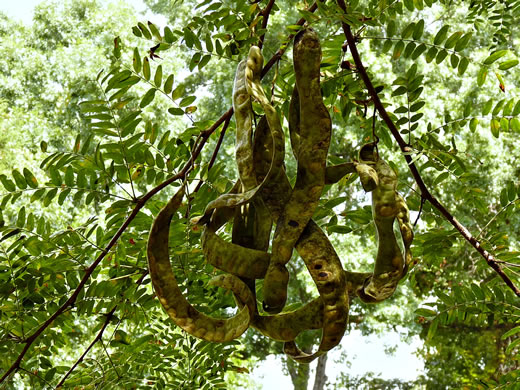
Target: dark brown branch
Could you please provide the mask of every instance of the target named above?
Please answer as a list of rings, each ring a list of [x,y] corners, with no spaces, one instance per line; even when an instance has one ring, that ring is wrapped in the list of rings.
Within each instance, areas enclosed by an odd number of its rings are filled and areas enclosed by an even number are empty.
[[[107,315],[102,327],[94,339],[86,349],[80,357],[71,367],[66,374],[65,374],[56,387],[56,388],[60,388],[76,367],[82,362],[84,358],[97,342],[101,340],[104,332],[117,308],[117,304]]]
[[[231,118],[227,118],[229,119],[226,119],[225,123],[222,129],[218,140],[214,151],[212,155],[208,164],[208,172],[210,171],[215,162],[226,132],[229,125],[230,121]],[[194,193],[198,192],[201,187],[203,183],[202,179],[197,185],[193,192]]]
[[[149,273],[149,272],[147,269],[140,277],[136,282],[137,285],[141,285],[144,279]]]
[[[20,364],[29,349],[36,339],[41,335],[44,330],[50,326],[57,317],[74,304],[79,294],[95,269],[107,254],[140,211],[149,199],[166,187],[179,179],[183,179],[192,168],[192,164],[200,154],[208,139],[219,126],[225,121],[229,121],[234,112],[232,106],[209,128],[201,132],[199,136],[200,141],[193,152],[191,157],[182,170],[157,186],[136,201],[135,207],[107,245],[91,265],[87,268],[83,277],[74,291],[67,301],[29,337],[25,341],[25,346],[15,361],[3,375],[0,379],[0,384],[21,366]],[[261,76],[262,78],[280,58],[286,52],[286,47],[278,50],[263,68]],[[315,2],[307,11],[313,12],[318,8]],[[305,19],[301,18],[296,24],[302,25],[305,23]],[[287,39],[291,39],[295,36],[291,34]]]
[[[403,153],[411,173],[421,192],[421,196],[433,205],[477,251],[486,261],[491,268],[503,279],[506,284],[516,295],[520,297],[520,291],[509,277],[505,273],[497,262],[494,256],[484,249],[479,241],[471,234],[467,228],[463,225],[432,195],[426,186],[417,168],[413,162],[412,157],[408,154],[410,147],[401,136],[397,128],[389,116],[378,95],[365,69],[356,46],[356,43],[350,27],[347,23],[342,22],[342,26],[349,48],[357,69],[371,97],[380,116],[386,124]],[[343,11],[346,12],[346,6],[344,0],[337,0],[338,4]]]
[[[261,14],[263,18],[261,28],[262,30],[267,28],[268,21],[270,14],[270,13],[275,2],[275,0],[270,0],[268,4],[266,6],[261,12]],[[261,49],[263,46],[264,39],[265,37],[265,33],[264,33],[260,36],[258,45]]]

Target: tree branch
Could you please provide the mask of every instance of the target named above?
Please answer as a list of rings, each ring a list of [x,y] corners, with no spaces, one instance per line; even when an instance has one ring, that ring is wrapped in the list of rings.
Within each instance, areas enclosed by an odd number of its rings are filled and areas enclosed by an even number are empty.
[[[261,27],[262,29],[266,29],[267,27],[268,21],[270,14],[270,13],[275,2],[275,0],[270,0],[268,4],[266,6],[261,12],[263,18]],[[263,46],[265,36],[265,33],[260,36],[258,45],[261,49]]]
[[[208,172],[210,171],[216,160],[219,151],[221,146],[227,129],[229,125],[230,121],[230,117],[225,120],[225,121],[224,125],[222,129],[214,151],[212,155],[208,164]],[[191,193],[195,193],[199,191],[203,183],[202,179],[197,185],[193,192]]]
[[[430,202],[455,228],[477,251],[486,261],[491,268],[503,279],[506,284],[516,295],[520,297],[520,291],[509,277],[505,273],[497,262],[494,256],[482,247],[481,243],[471,234],[467,228],[463,225],[432,195],[426,186],[421,176],[410,155],[405,153],[410,151],[410,147],[401,136],[397,128],[389,116],[378,95],[364,67],[357,49],[355,40],[350,27],[347,23],[342,22],[342,27],[352,56],[357,69],[370,95],[379,114],[389,129],[404,155],[406,161],[414,179],[420,189],[422,197]],[[344,0],[337,0],[338,4],[343,11],[346,12],[346,6]]]
[[[63,385],[66,380],[77,366],[82,362],[84,358],[96,343],[102,339],[102,336],[112,317],[118,306],[116,305],[106,316],[105,322],[100,330],[94,339],[86,349],[84,352],[63,377],[55,388],[59,389]]]
[[[208,138],[226,118],[231,117],[233,111],[230,109],[207,130],[200,133],[201,141],[189,160],[185,165],[182,170],[157,186],[151,190],[142,197],[138,199],[134,208],[130,214],[103,250],[89,267],[87,268],[83,277],[69,299],[29,337],[25,341],[25,345],[23,349],[16,360],[0,379],[0,384],[13,372],[17,369],[30,347],[43,331],[52,324],[52,322],[68,308],[74,304],[79,294],[95,269],[116,243],[120,237],[147,202],[152,197],[174,181],[184,178],[191,168],[192,164],[201,152]]]
[[[182,170],[160,184],[138,199],[134,208],[110,241],[90,266],[87,268],[83,277],[74,291],[67,301],[52,315],[29,337],[25,341],[25,346],[15,361],[0,378],[0,384],[21,366],[20,364],[31,346],[35,341],[53,322],[58,317],[68,308],[74,304],[79,294],[95,269],[116,243],[120,237],[147,202],[151,198],[167,186],[176,181],[184,178],[191,169],[193,163],[200,154],[204,146],[209,138],[218,127],[225,121],[229,121],[234,112],[232,106],[209,128],[201,132],[199,135],[200,142],[192,154],[190,159],[185,165]],[[282,56],[285,52],[288,46],[284,46],[278,50],[263,68],[261,75],[262,78]],[[306,11],[313,12],[317,9],[316,2]],[[296,24],[301,25],[305,24],[305,19],[301,18]],[[286,40],[290,40],[295,36],[291,33]]]

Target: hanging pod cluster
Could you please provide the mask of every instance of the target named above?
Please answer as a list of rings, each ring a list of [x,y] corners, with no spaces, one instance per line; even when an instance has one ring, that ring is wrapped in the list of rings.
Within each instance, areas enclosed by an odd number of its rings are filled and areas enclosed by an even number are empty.
[[[298,164],[295,185],[291,186],[284,168],[285,144],[280,118],[266,96],[260,82],[263,58],[259,47],[252,47],[246,60],[239,63],[234,81],[233,102],[236,121],[236,159],[240,178],[231,191],[210,202],[198,223],[203,225],[202,246],[206,261],[224,273],[212,279],[210,283],[232,291],[239,308],[235,316],[228,318],[213,318],[198,311],[189,303],[180,290],[170,265],[168,237],[171,219],[181,204],[185,187],[179,190],[157,216],[152,227],[148,243],[148,257],[150,274],[157,296],[168,314],[177,325],[192,335],[212,342],[224,342],[238,337],[250,326],[272,339],[284,342],[284,351],[296,361],[308,363],[338,345],[346,329],[350,301],[357,296],[365,302],[379,302],[391,296],[411,261],[410,247],[413,237],[407,205],[397,191],[397,175],[379,156],[375,144],[367,144],[360,150],[359,161],[332,166],[325,165],[331,136],[331,119],[322,99],[320,85],[321,46],[316,33],[311,29],[305,29],[295,37],[293,58],[296,81],[290,104],[289,123],[291,147]],[[378,249],[373,273],[362,273],[345,271],[335,250],[326,235],[312,219],[325,185],[335,183],[344,176],[358,172],[364,191],[372,193],[373,218],[377,231]],[[281,312],[286,302],[289,274],[286,267],[294,248],[303,260],[318,289],[319,296],[295,311]],[[294,340],[302,331],[322,328],[321,342],[316,352],[311,354],[301,352]],[[263,311],[258,310],[255,288],[256,279],[263,279]],[[224,224],[233,222],[231,243],[223,239],[216,233]],[[254,129],[252,99],[260,104],[265,114]],[[397,219],[405,252],[401,252],[393,228]],[[269,241],[275,224],[272,243]]]

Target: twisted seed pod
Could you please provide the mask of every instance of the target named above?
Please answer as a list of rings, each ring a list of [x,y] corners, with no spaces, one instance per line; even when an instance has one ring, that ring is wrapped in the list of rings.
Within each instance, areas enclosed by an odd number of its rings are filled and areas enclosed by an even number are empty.
[[[184,195],[184,187],[182,187],[159,213],[155,219],[150,232],[147,248],[148,264],[152,281],[157,297],[169,316],[177,325],[190,334],[208,341],[219,342],[229,341],[238,337],[247,329],[254,313],[255,302],[250,290],[240,279],[231,275],[220,276],[211,283],[232,290],[246,305],[234,316],[227,319],[216,319],[208,316],[196,310],[186,299],[182,294],[171,268],[169,257],[169,229],[172,217],[180,206]]]
[[[250,324],[267,336],[285,342],[284,351],[295,360],[308,363],[337,345],[344,333],[348,318],[349,298],[357,294],[363,301],[374,302],[385,299],[392,294],[412,259],[410,250],[413,234],[406,202],[396,191],[397,177],[388,165],[379,159],[374,144],[365,145],[360,152],[360,163],[355,162],[326,167],[325,163],[330,137],[330,117],[321,99],[319,76],[321,51],[316,34],[310,29],[297,34],[294,51],[296,83],[290,105],[289,122],[292,149],[298,162],[298,172],[295,187],[291,188],[283,166],[284,148],[283,134],[276,111],[269,102],[259,82],[263,59],[259,48],[251,48],[247,61],[240,64],[236,73],[233,100],[237,124],[236,157],[240,179],[230,192],[209,203],[199,223],[206,225],[202,237],[202,246],[207,262],[229,273],[215,277],[209,283],[232,291],[241,309],[233,318],[218,320],[197,312],[181,294],[169,262],[168,249],[169,224],[183,197],[183,188],[178,192],[156,218],[149,238],[148,253],[150,272],[158,297],[172,319],[189,333],[209,341],[227,341],[239,336]],[[373,274],[345,272],[335,251],[327,237],[311,218],[324,185],[335,183],[347,174],[357,172],[366,191],[373,191],[373,213],[378,235],[378,252]],[[285,304],[288,275],[285,265],[291,256],[293,246],[299,252],[317,286],[321,296],[295,311],[276,315],[260,316],[256,308],[254,279],[265,277],[264,290],[266,309],[276,312]],[[323,328],[322,338],[318,351],[313,354],[306,354],[299,350],[294,340],[303,330]],[[253,143],[251,96],[261,104],[266,115],[260,120]],[[225,242],[215,232],[232,218],[233,222],[232,243]],[[397,219],[405,249],[404,260],[393,232],[393,222]],[[267,253],[273,217],[278,220],[272,255]]]
[[[250,58],[256,54],[250,54],[247,60],[239,64],[235,77],[233,100],[236,122],[236,131],[235,154],[239,175],[244,191],[252,190],[258,183],[253,166],[252,123],[253,113],[250,93],[248,89],[248,76],[252,67],[260,72],[263,64],[263,59],[260,53],[260,60],[258,65]],[[233,225],[232,236],[232,242],[246,248],[267,250],[272,226],[272,220],[261,198],[256,195],[253,201],[236,209]],[[248,285],[256,300],[255,280],[243,278],[244,282]]]
[[[257,186],[257,181],[253,171],[252,140],[253,126],[252,128],[253,112],[251,102],[251,98],[247,90],[246,83],[246,71],[247,61],[242,61],[238,66],[235,77],[233,92],[233,106],[235,115],[236,125],[235,155],[240,179],[243,186],[246,191],[251,189]]]
[[[202,234],[201,241],[203,252],[208,263],[221,270],[240,277],[251,279],[262,279],[265,275],[271,256],[265,251],[248,248],[236,244],[228,242],[219,237],[210,226],[205,228]]]
[[[301,333],[307,330],[319,329],[324,327],[324,323],[326,320],[324,316],[324,306],[322,298],[320,297],[314,299],[310,302],[294,311],[279,313],[281,314],[264,316],[255,313],[251,326],[258,330],[266,336],[278,341],[291,342]],[[344,274],[347,281],[347,292],[353,297],[364,282],[371,274],[367,273],[356,273],[345,271]],[[311,362],[308,356],[301,356],[299,362]],[[321,349],[315,354],[310,356],[316,357],[323,353]],[[295,352],[291,354],[297,357],[300,352]]]
[[[406,204],[396,190],[397,186],[397,176],[390,166],[379,157],[375,145],[371,143],[363,146],[360,151],[360,161],[373,167],[377,173],[379,184],[372,192],[372,202],[373,218],[377,229],[378,247],[373,276],[367,280],[365,286],[360,290],[359,295],[361,299],[367,302],[379,302],[391,296],[395,290],[399,281],[403,276],[406,270],[406,262],[397,243],[393,228],[394,221],[397,219],[401,229],[402,236],[406,251],[406,257],[411,259],[410,247],[413,237]]]
[[[247,118],[247,112],[250,105],[244,91],[244,83],[249,96],[253,97],[260,102],[265,112],[271,130],[272,142],[273,146],[272,151],[270,168],[259,184],[252,188],[238,194],[232,194],[230,193],[222,195],[213,201],[208,203],[203,217],[199,220],[199,224],[207,224],[214,210],[223,207],[229,207],[234,208],[251,202],[262,187],[269,180],[272,167],[282,165],[284,158],[284,136],[276,110],[270,104],[266,97],[260,83],[260,78],[263,61],[263,57],[259,48],[254,45],[250,50],[246,63],[241,62],[238,67],[235,81],[234,96],[234,103],[241,112],[236,126],[249,126],[249,121]],[[249,157],[248,153],[243,154],[239,153],[241,160],[241,173],[247,176],[247,186],[249,187],[251,178],[246,171],[246,162]],[[239,150],[245,151],[247,143],[247,130],[240,137],[241,144]]]
[[[370,192],[374,190],[379,184],[379,178],[375,169],[370,166],[366,164],[358,163],[354,163],[355,167],[360,179],[363,188],[366,192]]]
[[[329,113],[322,100],[320,86],[320,75],[321,47],[316,33],[310,29],[305,29],[295,36],[293,57],[295,74],[300,106],[300,116],[298,156],[298,166],[296,182],[289,199],[284,205],[284,209],[277,223],[272,248],[273,256],[264,281],[264,309],[269,312],[274,313],[280,312],[285,304],[287,296],[288,272],[285,265],[290,259],[294,245],[313,214],[320,198],[325,181],[326,159],[331,136],[331,121]]]
[[[256,314],[252,322],[252,326],[263,334],[275,340],[285,342],[294,340],[298,335],[304,331],[314,329],[320,329],[323,325],[323,304],[321,298],[316,298],[300,308],[294,311],[282,313],[275,315],[263,316]]]
[[[231,207],[221,207],[216,209],[211,216],[211,225],[213,230],[216,231],[222,226],[234,217],[235,213],[235,209]],[[242,185],[239,179],[228,192],[230,194],[237,194],[241,192]],[[197,223],[200,223],[200,219],[199,219]]]
[[[235,154],[240,179],[244,190],[248,191],[257,186],[258,181],[254,171],[253,156],[253,139],[252,122],[253,112],[251,102],[251,82],[250,78],[258,76],[258,84],[263,60],[260,49],[255,47],[251,49],[247,60],[240,63],[236,72],[233,95],[233,103],[236,121],[236,131]],[[272,226],[270,215],[261,198],[256,197],[246,210],[238,211],[233,224],[233,232],[234,242],[246,247],[262,250],[267,250]],[[277,159],[272,163],[279,164],[278,160],[283,157],[283,150],[271,153],[272,158]],[[249,232],[249,238],[244,241],[245,232]],[[275,141],[281,143],[284,139]],[[279,122],[275,117],[274,121]]]
[[[355,163],[344,163],[336,165],[326,167],[325,176],[325,184],[333,184],[339,182],[342,178],[348,174],[356,172],[356,168]]]
[[[318,289],[323,307],[320,317],[323,329],[322,338],[318,351],[310,356],[298,350],[295,344],[289,344],[285,350],[288,355],[299,362],[309,362],[331,349],[339,343],[346,329],[349,305],[349,298],[345,274],[338,256],[327,237],[311,218],[295,244],[296,249],[304,261]],[[283,205],[290,200],[290,184],[282,166],[274,168],[280,172],[274,172],[270,181],[259,193],[275,219],[279,219],[281,214],[284,210]],[[267,162],[261,158],[269,153],[264,150],[267,146],[265,140],[269,138],[269,127],[259,125],[255,133],[253,157],[257,174],[261,174],[267,170]],[[257,326],[258,316],[254,317],[253,326]],[[361,286],[365,279],[361,279],[358,286]],[[264,295],[266,288],[264,280]]]
[[[284,165],[285,145],[284,134],[281,125],[280,119],[275,109],[270,103],[266,96],[261,83],[261,73],[263,62],[263,58],[260,48],[252,46],[249,52],[245,73],[246,87],[249,94],[260,103],[264,111],[264,121],[257,126],[257,130],[262,127],[268,127],[270,131],[271,143],[266,138],[265,142],[266,150],[269,150],[272,157],[269,169],[261,176],[256,175],[257,181],[262,180],[264,188],[269,183],[271,176],[275,176],[279,172],[278,168]],[[254,167],[254,160],[252,165]]]

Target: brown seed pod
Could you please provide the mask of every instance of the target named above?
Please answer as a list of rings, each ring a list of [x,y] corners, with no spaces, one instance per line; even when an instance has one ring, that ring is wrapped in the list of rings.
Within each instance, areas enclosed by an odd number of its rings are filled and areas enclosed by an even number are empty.
[[[273,256],[264,281],[264,309],[271,313],[279,313],[285,304],[287,296],[288,272],[285,265],[290,259],[294,245],[313,214],[320,198],[325,181],[326,160],[331,134],[331,122],[329,113],[322,100],[320,84],[321,47],[316,33],[311,29],[304,29],[295,36],[293,57],[295,75],[299,98],[300,111],[297,178],[289,199],[284,205],[284,209],[277,223],[272,248]]]
[[[216,199],[208,203],[203,218],[200,219],[199,224],[206,224],[214,210],[219,208],[226,207],[234,208],[251,202],[262,187],[269,180],[272,167],[283,164],[285,150],[284,147],[284,138],[279,119],[275,109],[270,104],[266,97],[260,83],[260,76],[263,63],[263,58],[260,49],[254,45],[250,50],[247,61],[239,64],[235,80],[234,97],[234,103],[241,112],[236,126],[249,126],[249,121],[247,118],[248,107],[250,107],[244,89],[244,82],[248,94],[260,102],[265,112],[268,123],[271,129],[272,143],[274,147],[271,148],[272,153],[270,161],[271,161],[269,170],[258,185],[243,192],[236,194],[229,193],[220,196]],[[240,161],[240,167],[239,172],[247,178],[247,187],[249,188],[253,180],[249,175],[248,168],[246,163],[250,157],[246,150],[249,143],[247,139],[248,130],[238,129],[241,134],[239,138],[240,142],[239,149]]]
[[[260,49],[254,46],[250,50],[247,60],[240,63],[236,73],[233,94],[233,103],[236,121],[236,131],[235,154],[241,183],[245,192],[257,187],[258,182],[265,182],[264,178],[258,181],[254,171],[253,154],[253,141],[252,122],[253,112],[251,102],[251,95],[257,100],[261,99],[263,106],[267,106],[266,111],[270,111],[272,126],[278,126],[278,132],[282,133],[279,124],[279,119],[267,100],[260,84],[260,74],[263,63],[263,59]],[[251,204],[243,206],[244,210],[237,210],[233,227],[233,242],[249,248],[268,250],[272,221],[263,201],[256,196]],[[275,158],[274,164],[280,164],[283,160],[284,149],[275,150],[274,147],[270,157]],[[283,136],[276,134],[277,139],[271,138],[271,142],[283,144]],[[246,232],[249,238],[245,238]]]
[[[229,289],[242,298],[242,302],[246,305],[235,316],[225,319],[218,319],[210,317],[196,310],[186,299],[182,294],[171,268],[169,257],[169,230],[172,217],[180,206],[184,193],[184,187],[182,187],[159,213],[155,219],[150,232],[147,248],[148,264],[152,281],[157,297],[167,313],[176,324],[190,334],[208,341],[221,342],[229,341],[238,337],[247,329],[254,313],[255,301],[249,289],[238,277],[230,275],[220,277],[213,283]]]
[[[296,249],[304,261],[311,275],[317,286],[323,306],[323,311],[320,316],[323,326],[322,340],[319,349],[315,354],[309,355],[296,351],[296,345],[289,345],[286,351],[293,359],[303,362],[310,362],[339,343],[344,333],[347,324],[349,304],[349,298],[345,275],[339,258],[327,237],[311,218],[309,220],[295,244]],[[280,220],[280,216],[284,211],[283,205],[290,200],[290,185],[283,167],[278,167],[279,172],[273,172],[272,178],[260,192],[261,196],[274,218]],[[267,162],[260,157],[266,154],[264,148],[266,144],[265,140],[269,138],[269,128],[265,126],[258,126],[255,135],[253,156],[255,164],[255,173],[262,174],[267,168]],[[258,316],[252,321],[255,326],[258,320]],[[267,287],[264,280],[264,296]],[[365,279],[360,279],[361,286]]]
[[[235,115],[236,125],[235,157],[237,163],[240,180],[245,191],[249,190],[257,186],[257,181],[253,171],[252,143],[253,123],[253,113],[251,99],[246,86],[246,61],[242,61],[238,66],[235,77],[233,93],[233,106]]]
[[[263,59],[260,48],[252,47],[246,60],[239,64],[235,78],[233,101],[236,120],[236,159],[240,178],[231,190],[208,204],[198,223],[204,225],[201,241],[206,261],[226,273],[213,278],[209,283],[232,291],[239,307],[238,313],[230,319],[215,319],[197,311],[182,295],[169,262],[168,238],[170,221],[182,202],[184,186],[160,212],[154,221],[147,248],[150,273],[159,300],[175,323],[191,334],[209,341],[227,341],[237,337],[250,325],[269,337],[285,342],[284,351],[296,361],[308,363],[337,345],[344,334],[348,319],[349,301],[356,295],[366,302],[378,302],[391,296],[399,281],[405,274],[412,257],[410,250],[413,234],[406,202],[396,191],[397,175],[379,156],[375,144],[367,144],[361,148],[358,162],[325,167],[331,132],[330,116],[322,100],[320,88],[320,71],[321,50],[318,38],[313,29],[305,29],[296,36],[294,47],[294,65],[296,81],[289,109],[289,127],[292,149],[298,163],[296,184],[292,189],[284,169],[284,137],[279,116],[267,98],[260,82]],[[318,203],[324,185],[335,183],[346,175],[358,172],[364,191],[372,191],[373,215],[378,237],[378,249],[373,273],[344,272],[339,258],[327,236],[311,218]],[[273,315],[260,315],[256,307],[255,280],[264,278],[264,308],[271,313],[279,312],[284,306],[287,294],[288,273],[286,267],[294,248],[301,255],[321,295],[295,311]],[[322,337],[318,350],[312,354],[301,352],[293,341],[302,331],[322,328]],[[251,99],[258,101],[265,113],[253,134],[253,115]],[[232,241],[228,243],[217,235],[218,228],[233,219]],[[404,257],[399,248],[393,229],[394,220],[398,222],[405,249]],[[273,220],[277,221],[271,253],[267,253]]]
[[[377,173],[378,179],[378,185],[372,192],[372,206],[374,222],[377,230],[378,244],[378,250],[375,262],[373,276],[366,281],[365,286],[357,293],[364,302],[379,302],[391,296],[395,290],[399,281],[406,271],[406,262],[411,260],[410,247],[413,235],[409,219],[408,209],[405,202],[397,192],[397,176],[390,166],[379,157],[375,143],[365,144],[361,149],[359,158],[362,163],[373,167]],[[393,225],[396,218],[399,224],[406,252],[406,259],[403,257],[393,230]]]

